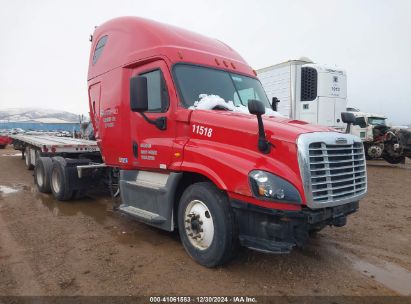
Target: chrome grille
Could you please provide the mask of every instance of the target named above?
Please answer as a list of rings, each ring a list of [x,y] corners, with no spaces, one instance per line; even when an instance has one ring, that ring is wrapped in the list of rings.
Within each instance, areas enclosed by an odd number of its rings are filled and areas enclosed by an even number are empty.
[[[342,204],[348,202],[357,200],[365,195],[367,188],[366,165],[362,142],[356,137],[351,135],[332,132],[328,133],[313,133],[301,135],[298,142],[300,167],[304,181],[304,186],[307,202],[310,207],[316,208]],[[336,142],[343,142],[339,144]]]
[[[323,143],[311,143],[309,147],[310,168],[311,178],[312,194],[313,200],[317,202],[328,201],[335,199],[348,197],[365,192],[366,187],[365,161],[363,151],[362,143],[355,143],[351,145],[327,145]]]

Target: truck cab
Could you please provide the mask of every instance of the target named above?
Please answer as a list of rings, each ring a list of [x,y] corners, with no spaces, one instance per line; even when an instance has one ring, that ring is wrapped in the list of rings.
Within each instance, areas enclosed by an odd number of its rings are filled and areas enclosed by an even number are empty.
[[[136,17],[121,17],[109,21],[96,28],[92,39],[88,75],[89,106],[96,139],[106,167],[120,194],[121,203],[119,210],[145,223],[169,231],[178,229],[181,240],[188,254],[199,263],[208,267],[224,264],[234,256],[239,245],[265,252],[287,253],[297,246],[303,246],[308,240],[309,234],[328,225],[345,226],[347,216],[358,209],[358,202],[366,193],[367,187],[365,162],[361,140],[353,135],[340,133],[333,129],[279,116],[271,110],[272,106],[255,72],[237,52],[223,42],[175,27]],[[328,102],[318,97],[337,99],[332,91],[334,75],[337,71],[316,71],[317,79],[330,78],[328,86],[318,88],[315,99],[317,103]]]
[[[351,134],[355,135],[361,138],[362,141],[367,142],[374,142],[374,128],[377,126],[387,126],[386,119],[387,121],[387,117],[379,114],[373,113],[369,113],[358,111],[351,111],[356,118],[356,122],[351,128]]]

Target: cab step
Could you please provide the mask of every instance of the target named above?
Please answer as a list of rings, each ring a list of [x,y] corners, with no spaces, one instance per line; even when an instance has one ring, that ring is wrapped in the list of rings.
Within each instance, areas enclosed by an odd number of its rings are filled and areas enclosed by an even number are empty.
[[[163,217],[155,213],[128,205],[124,204],[120,205],[118,210],[124,213],[137,218],[145,222],[151,223],[154,224],[160,224],[166,221],[166,218]]]

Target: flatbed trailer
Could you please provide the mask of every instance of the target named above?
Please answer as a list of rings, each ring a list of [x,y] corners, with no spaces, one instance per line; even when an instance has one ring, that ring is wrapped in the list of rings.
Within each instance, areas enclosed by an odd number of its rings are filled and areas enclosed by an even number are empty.
[[[74,138],[53,136],[53,135],[42,134],[38,135],[17,134],[15,135],[9,135],[13,140],[14,149],[22,151],[22,156],[26,161],[26,166],[29,170],[33,169],[39,156],[59,156],[76,158],[92,153],[96,155],[100,155],[100,151],[96,141]]]
[[[103,160],[98,146],[96,141],[82,139],[63,137],[59,137],[47,134],[18,134],[12,136],[14,149],[21,151],[28,170],[34,170],[34,181],[40,192],[47,193],[52,192],[55,197],[59,200],[67,200],[84,197],[91,188],[102,185],[102,184],[112,186],[113,184],[109,175],[113,171],[108,169]]]

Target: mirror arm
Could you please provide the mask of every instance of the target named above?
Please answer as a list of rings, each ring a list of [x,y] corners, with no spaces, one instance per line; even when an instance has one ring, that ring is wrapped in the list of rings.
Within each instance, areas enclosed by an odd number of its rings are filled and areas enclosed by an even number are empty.
[[[261,113],[260,115],[257,115],[258,124],[259,134],[258,144],[258,148],[261,152],[265,154],[269,154],[271,150],[271,143],[268,141],[267,140],[265,136],[265,132],[262,117]]]
[[[160,117],[154,120],[153,120],[149,118],[142,112],[140,112],[140,113],[145,120],[149,123],[155,125],[158,129],[163,130],[165,130],[167,126],[167,118],[165,117]]]
[[[351,123],[347,123],[347,125],[345,133],[348,134],[350,133],[351,129]]]

